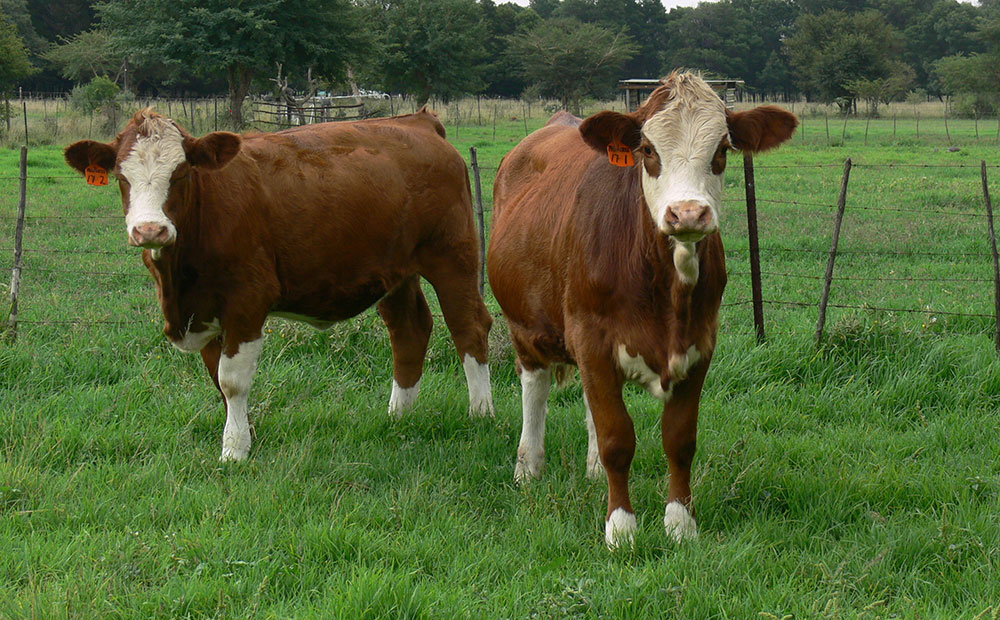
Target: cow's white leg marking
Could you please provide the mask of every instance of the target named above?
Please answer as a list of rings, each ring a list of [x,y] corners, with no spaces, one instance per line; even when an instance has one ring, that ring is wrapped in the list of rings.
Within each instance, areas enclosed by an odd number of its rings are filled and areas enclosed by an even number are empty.
[[[469,394],[470,416],[477,417],[494,416],[494,408],[491,391],[490,373],[488,363],[479,363],[471,354],[465,353],[463,364],[467,380]]]
[[[687,508],[681,503],[677,501],[672,501],[666,505],[664,519],[664,525],[668,536],[672,537],[675,541],[680,542],[686,539],[692,539],[697,538],[698,533],[695,519],[691,515]]]
[[[677,271],[682,282],[689,285],[693,285],[697,282],[699,275],[699,263],[695,244],[675,240],[673,255],[674,264]]]
[[[587,430],[588,432],[588,445],[586,474],[588,478],[595,479],[603,478],[605,475],[604,469],[599,457],[599,452],[596,428],[593,419],[592,412],[585,394],[584,399]]]
[[[240,461],[247,457],[251,443],[251,433],[248,415],[248,396],[258,359],[263,343],[263,337],[252,341],[241,343],[235,355],[231,357],[224,354],[220,357],[218,376],[220,387],[226,399],[227,418],[223,434],[221,461],[235,460]]]
[[[628,511],[624,508],[620,507],[614,510],[606,522],[605,535],[606,545],[613,550],[618,548],[625,544],[630,546],[634,545],[634,535],[637,528],[637,522],[634,513]]]
[[[420,384],[420,379],[412,386],[408,388],[402,388],[394,379],[392,383],[392,390],[388,410],[389,414],[400,418],[404,412],[412,408],[416,403],[418,396]]]
[[[669,358],[668,365],[671,377],[677,381],[681,381],[687,378],[690,369],[696,365],[701,359],[701,352],[692,344],[684,354],[671,354]]]
[[[539,477],[544,465],[545,456],[544,443],[545,425],[547,410],[547,400],[551,386],[551,368],[543,368],[534,371],[523,369],[520,376],[522,389],[522,429],[518,449],[514,478],[519,483],[527,482],[531,477]]]

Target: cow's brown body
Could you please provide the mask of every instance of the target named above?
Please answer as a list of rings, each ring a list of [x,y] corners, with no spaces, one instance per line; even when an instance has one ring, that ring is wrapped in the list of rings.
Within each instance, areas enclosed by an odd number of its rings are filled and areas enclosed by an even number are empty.
[[[598,474],[597,452],[609,479],[607,542],[614,547],[622,535],[629,538],[635,522],[628,492],[628,474],[635,447],[634,428],[621,396],[623,381],[635,380],[663,402],[662,435],[671,475],[667,503],[667,527],[677,538],[695,534],[693,516],[670,512],[691,511],[690,469],[695,450],[699,399],[715,347],[719,308],[727,278],[723,243],[707,209],[688,219],[702,236],[689,244],[695,253],[694,274],[680,273],[678,264],[690,270],[691,256],[678,258],[678,243],[655,222],[643,191],[643,170],[659,175],[661,163],[669,160],[667,152],[641,162],[639,127],[664,107],[668,97],[679,97],[663,86],[633,118],[602,112],[578,128],[563,115],[525,139],[503,161],[495,183],[493,228],[488,263],[491,286],[508,322],[521,369],[526,428],[533,425],[544,433],[544,402],[552,364],[574,364],[579,367],[586,403],[593,420],[589,473]],[[597,136],[613,133],[637,152],[637,165],[626,167],[611,166],[605,153],[595,152]],[[515,476],[521,480],[538,475],[545,450],[523,429]],[[707,175],[714,143],[729,144],[725,133],[715,137],[705,158]],[[631,519],[630,527],[612,519],[617,510]],[[670,234],[694,234],[676,224]],[[527,409],[541,407],[541,423]]]
[[[183,133],[187,161],[175,169],[163,211],[176,228],[175,242],[143,251],[143,260],[156,281],[168,339],[183,350],[200,350],[215,383],[231,403],[221,361],[236,357],[244,343],[259,341],[267,315],[291,316],[320,327],[357,315],[375,303],[388,326],[394,354],[394,392],[411,390],[413,402],[433,321],[418,282],[421,275],[433,284],[460,356],[485,367],[491,318],[476,288],[478,254],[465,161],[445,139],[443,127],[434,115],[423,111],[408,116],[351,123],[325,123],[274,133],[234,137],[239,151],[225,162],[226,152],[199,156],[196,146],[217,133],[197,141]],[[145,122],[156,115],[144,112],[110,145],[119,163],[131,153]],[[93,142],[67,148],[67,159],[74,165],[95,159]],[[493,403],[473,403],[477,413],[491,413]],[[129,182],[122,180],[123,201],[128,214]],[[130,241],[143,234],[130,232]],[[244,458],[242,449],[231,457]]]

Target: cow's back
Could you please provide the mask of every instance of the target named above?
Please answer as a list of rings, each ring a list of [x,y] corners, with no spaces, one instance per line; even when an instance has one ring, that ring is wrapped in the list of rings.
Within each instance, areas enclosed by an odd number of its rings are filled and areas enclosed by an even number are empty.
[[[282,292],[279,310],[336,320],[352,316],[371,305],[406,276],[422,272],[423,248],[433,248],[438,256],[477,243],[466,166],[461,156],[444,138],[444,129],[431,113],[419,112],[408,116],[348,123],[322,123],[274,133],[245,136],[240,154],[222,171],[204,179],[209,210],[217,220],[212,228],[231,230],[231,235],[247,234],[221,221],[238,217],[251,222],[256,246],[233,250],[239,244],[225,243],[231,251],[254,254],[254,263],[273,262],[258,268],[274,271]]]

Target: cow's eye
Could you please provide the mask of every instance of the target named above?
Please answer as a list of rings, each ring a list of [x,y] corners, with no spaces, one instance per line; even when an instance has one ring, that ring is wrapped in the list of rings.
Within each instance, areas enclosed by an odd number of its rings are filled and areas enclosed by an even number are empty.
[[[644,156],[652,156],[653,152],[652,148],[648,145],[643,145],[641,148],[641,152],[642,152]]]

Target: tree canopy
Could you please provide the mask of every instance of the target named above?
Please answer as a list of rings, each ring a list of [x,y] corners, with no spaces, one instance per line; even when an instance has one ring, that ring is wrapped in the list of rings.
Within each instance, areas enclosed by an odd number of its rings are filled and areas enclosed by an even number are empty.
[[[91,7],[89,0],[0,0],[0,9],[26,49],[28,61],[42,70],[34,76],[12,78],[29,88],[64,89],[102,74],[130,90],[215,92],[227,83],[235,121],[239,119],[240,103],[253,84],[264,91],[280,62],[294,84],[307,72],[337,85],[350,66],[360,87],[412,94],[420,101],[480,93],[505,96],[543,93],[558,96],[567,105],[578,97],[610,94],[619,78],[659,78],[675,68],[698,69],[710,75],[742,79],[751,93],[842,102],[849,109],[861,98],[875,105],[914,89],[932,97],[972,92],[967,76],[976,62],[981,70],[1000,54],[1000,0],[719,0],[665,10],[660,0],[530,0],[527,7],[496,0],[103,0]],[[622,45],[594,71],[587,68],[607,51],[608,33]],[[987,74],[980,95],[994,87]],[[128,84],[121,69],[128,66]]]
[[[607,95],[624,62],[633,56],[637,49],[623,28],[615,32],[602,27],[568,18],[549,18],[527,32],[510,37],[510,54],[521,63],[525,77],[537,87],[541,95],[559,98],[564,109],[576,108],[581,98],[587,95]]]
[[[245,0],[235,3],[224,0],[131,0],[127,2],[108,1],[95,5],[101,23],[111,37],[116,50],[126,53],[140,63],[163,64],[172,78],[190,72],[201,75],[224,71],[229,85],[231,118],[236,126],[242,125],[242,104],[255,77],[275,71],[278,63],[283,63],[286,72],[298,70],[304,74],[308,66],[326,77],[343,78],[348,64],[362,49],[366,38],[355,7],[347,0]]]

